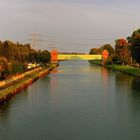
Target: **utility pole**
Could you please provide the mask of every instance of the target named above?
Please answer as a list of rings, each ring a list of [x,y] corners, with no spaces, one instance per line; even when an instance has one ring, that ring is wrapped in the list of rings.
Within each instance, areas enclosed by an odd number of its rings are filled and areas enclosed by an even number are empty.
[[[31,39],[30,38],[31,43],[31,47],[34,49],[36,49],[37,45],[37,41],[38,35],[37,33],[32,33],[31,35],[30,33]]]

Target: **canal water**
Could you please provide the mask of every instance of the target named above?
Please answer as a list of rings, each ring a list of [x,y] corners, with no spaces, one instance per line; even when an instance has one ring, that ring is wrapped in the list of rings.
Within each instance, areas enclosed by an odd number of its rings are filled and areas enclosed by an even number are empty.
[[[140,140],[140,79],[125,75],[119,72],[115,72],[104,68],[99,66],[89,64],[87,61],[66,61],[64,62],[60,62],[60,66],[56,69],[49,75],[44,78],[37,81],[29,87],[12,98],[4,103],[0,105],[0,140]]]

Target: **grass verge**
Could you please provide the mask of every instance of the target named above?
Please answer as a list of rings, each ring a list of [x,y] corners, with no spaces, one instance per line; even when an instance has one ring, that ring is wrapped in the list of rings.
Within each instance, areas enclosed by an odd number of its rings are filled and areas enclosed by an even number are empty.
[[[104,67],[115,70],[122,72],[129,75],[136,76],[140,77],[140,68],[135,67],[131,66],[117,65],[105,65]],[[96,61],[90,60],[92,61],[88,61],[92,64],[94,64],[102,66],[101,61]]]

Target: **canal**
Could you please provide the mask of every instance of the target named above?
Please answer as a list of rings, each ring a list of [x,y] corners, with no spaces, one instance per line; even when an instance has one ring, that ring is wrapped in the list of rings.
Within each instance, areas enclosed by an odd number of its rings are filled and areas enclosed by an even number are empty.
[[[87,61],[66,61],[64,62],[60,62],[60,66],[56,69],[49,75],[44,78],[37,81],[29,87],[9,100],[4,103],[0,105],[0,140],[139,140],[140,138],[140,79],[109,70],[99,66],[89,64]]]

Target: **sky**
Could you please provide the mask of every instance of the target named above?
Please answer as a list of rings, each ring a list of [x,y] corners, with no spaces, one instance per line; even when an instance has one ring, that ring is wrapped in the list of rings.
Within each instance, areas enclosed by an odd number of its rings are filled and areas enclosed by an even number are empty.
[[[130,36],[134,30],[140,28],[140,20],[139,16],[140,10],[140,0],[10,0],[0,0],[0,40],[10,40],[15,42],[26,43],[31,43],[32,34],[36,33],[36,45],[32,47],[36,49],[49,49],[52,47],[57,47],[58,51],[69,52],[89,52],[90,49],[96,47],[100,47],[100,46],[108,43],[114,45],[115,40],[119,38]]]

